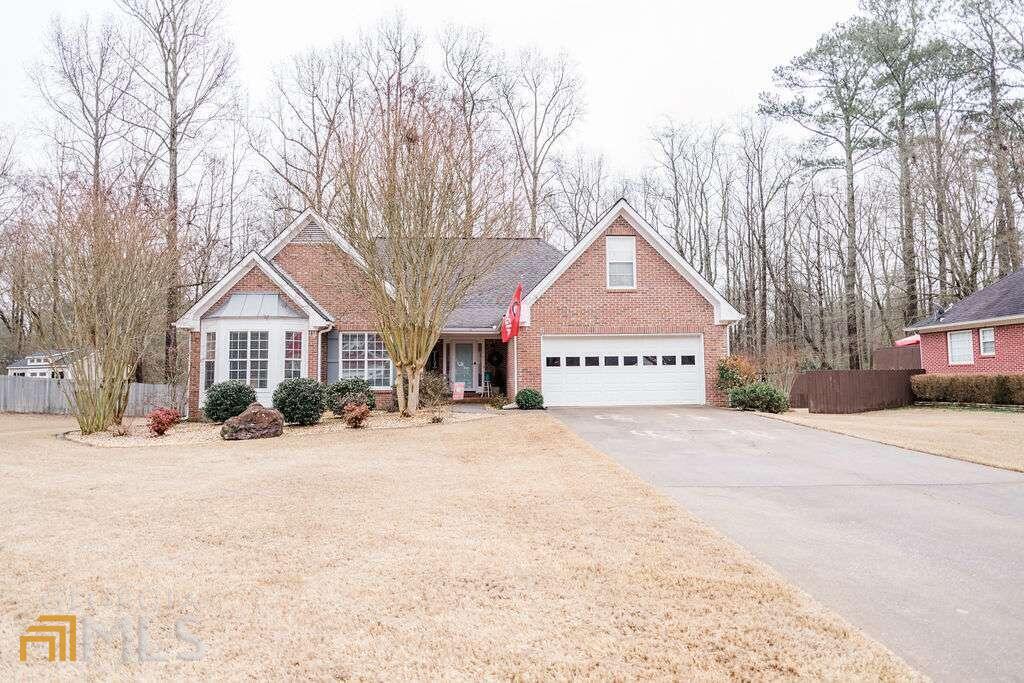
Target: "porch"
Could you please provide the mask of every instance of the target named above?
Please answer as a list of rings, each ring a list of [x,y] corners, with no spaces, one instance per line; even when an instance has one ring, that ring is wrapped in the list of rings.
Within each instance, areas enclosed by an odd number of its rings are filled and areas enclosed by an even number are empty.
[[[469,334],[449,334],[442,337],[435,346],[426,365],[426,370],[440,372],[453,384],[461,382],[464,386],[465,400],[503,393],[507,386],[507,344],[497,337]]]

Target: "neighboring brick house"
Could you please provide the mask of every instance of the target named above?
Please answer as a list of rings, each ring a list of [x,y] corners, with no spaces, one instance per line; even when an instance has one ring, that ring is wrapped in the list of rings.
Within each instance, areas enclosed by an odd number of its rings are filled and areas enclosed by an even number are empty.
[[[922,366],[926,372],[949,374],[1011,374],[1024,373],[1024,270],[1019,270],[961,300],[908,327],[906,331],[919,333]]]
[[[619,200],[573,249],[564,254],[540,239],[515,239],[495,251],[504,254],[451,315],[427,365],[476,393],[498,388],[511,394],[526,387],[541,389],[548,405],[597,405],[701,403],[723,403],[713,386],[716,361],[728,353],[728,326],[742,316],[623,200]],[[274,387],[285,377],[309,376],[325,381],[351,376],[366,377],[386,401],[395,375],[383,344],[374,331],[374,315],[368,303],[364,260],[324,220],[307,210],[266,247],[245,257],[176,323],[191,332],[189,412],[196,416],[207,386],[233,377],[254,385],[259,400],[269,405]],[[507,345],[501,342],[498,326],[517,283],[524,285],[521,334]]]

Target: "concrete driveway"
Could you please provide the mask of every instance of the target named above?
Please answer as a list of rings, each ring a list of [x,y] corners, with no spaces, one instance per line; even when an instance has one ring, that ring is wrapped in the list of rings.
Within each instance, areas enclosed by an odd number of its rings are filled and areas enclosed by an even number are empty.
[[[800,587],[890,647],[917,668],[939,680],[1024,680],[1024,475],[802,427],[751,414],[703,407],[647,407],[643,408],[559,408],[550,411],[587,440],[755,554]]]

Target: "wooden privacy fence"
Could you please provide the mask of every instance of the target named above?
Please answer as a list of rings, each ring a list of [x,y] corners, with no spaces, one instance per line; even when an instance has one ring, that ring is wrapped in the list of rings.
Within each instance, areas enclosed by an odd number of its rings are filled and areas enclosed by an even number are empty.
[[[879,370],[899,370],[922,369],[919,345],[900,347],[885,347],[874,349],[872,353],[872,369]]]
[[[923,373],[923,370],[829,370],[800,373],[794,383],[790,396],[791,407],[806,408],[812,413],[852,413],[911,405],[915,401],[910,384],[910,376]]]
[[[9,376],[0,376],[0,412],[66,414],[71,414],[70,405],[60,384],[71,380],[62,380]],[[134,417],[144,416],[154,408],[160,406],[174,406],[184,413],[184,393],[172,385],[160,384],[133,383],[130,387],[128,405],[126,415]]]

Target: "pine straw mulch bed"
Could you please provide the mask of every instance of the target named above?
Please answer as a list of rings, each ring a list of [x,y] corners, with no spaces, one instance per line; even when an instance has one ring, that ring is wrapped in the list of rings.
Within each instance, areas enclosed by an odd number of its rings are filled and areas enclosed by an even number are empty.
[[[114,448],[124,448],[185,445],[209,443],[243,443],[223,441],[220,436],[221,425],[205,422],[180,422],[163,436],[157,437],[150,432],[144,418],[128,419],[129,433],[123,436],[114,436],[109,430],[83,436],[79,430],[64,432],[64,439],[94,446]],[[398,414],[384,411],[374,411],[358,431],[431,426],[435,427],[497,416],[498,412],[493,410],[477,413],[456,412],[449,410],[443,412],[443,421],[439,424],[431,423],[431,411],[420,411],[415,417],[401,418]],[[352,429],[342,419],[328,412],[324,414],[320,423],[308,426],[286,425],[282,438],[328,434]]]
[[[778,680],[906,680],[920,676],[891,652],[812,600],[739,547],[594,449],[545,413],[513,413],[499,418],[445,425],[443,429],[341,430],[330,439],[265,439],[231,448],[205,443],[162,449],[159,458],[131,456],[144,450],[105,453],[53,437],[61,420],[45,431],[26,429],[0,415],[0,471],[4,472],[0,557],[0,643],[12,644],[36,616],[75,606],[75,613],[111,631],[112,639],[97,642],[87,661],[53,664],[35,650],[30,663],[19,664],[10,645],[0,661],[0,680],[72,678],[254,680]],[[146,618],[149,651],[169,661],[137,661],[135,628],[140,618]],[[195,648],[175,637],[174,622],[180,618],[203,647],[200,661],[180,661]],[[119,620],[130,620],[129,656],[123,660]]]

